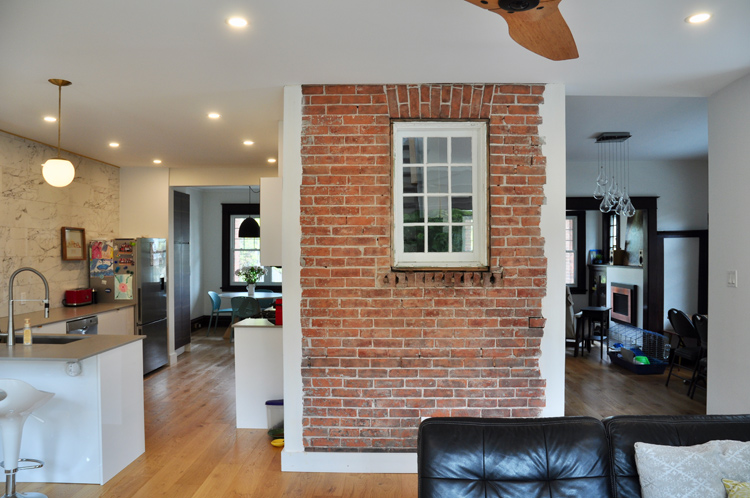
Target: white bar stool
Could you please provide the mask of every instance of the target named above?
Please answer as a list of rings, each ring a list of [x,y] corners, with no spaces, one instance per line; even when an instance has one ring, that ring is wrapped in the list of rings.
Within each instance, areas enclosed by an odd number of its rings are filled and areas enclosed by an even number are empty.
[[[38,390],[25,382],[13,379],[0,379],[0,436],[2,437],[3,455],[4,460],[0,464],[5,469],[6,485],[5,493],[2,498],[48,498],[43,494],[34,492],[26,493],[16,493],[16,473],[20,470],[33,469],[42,467],[44,462],[33,459],[19,458],[23,426],[27,418],[34,410],[47,402],[55,394]],[[19,462],[29,462],[33,464],[19,467]]]

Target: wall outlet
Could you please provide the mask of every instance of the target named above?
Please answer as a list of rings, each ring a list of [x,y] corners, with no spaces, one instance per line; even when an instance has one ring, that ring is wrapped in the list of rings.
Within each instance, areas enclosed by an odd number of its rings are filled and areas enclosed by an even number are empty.
[[[734,287],[734,288],[738,287],[738,281],[737,270],[729,270],[727,273],[727,286],[730,287]]]

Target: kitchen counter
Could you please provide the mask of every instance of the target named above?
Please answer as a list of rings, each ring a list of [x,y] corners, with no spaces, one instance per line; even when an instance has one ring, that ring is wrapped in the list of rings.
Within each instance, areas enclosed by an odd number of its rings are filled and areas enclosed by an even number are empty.
[[[0,377],[23,380],[39,390],[55,393],[49,402],[33,411],[44,423],[32,417],[25,424],[21,447],[21,457],[40,459],[46,463],[41,469],[18,473],[18,482],[38,482],[104,484],[145,451],[142,336],[93,335],[89,336],[54,336],[34,337],[46,341],[81,339],[67,344],[35,344],[28,347],[18,342],[10,352],[5,344],[0,344]]]
[[[267,429],[267,420],[266,401],[283,398],[283,327],[275,325],[265,319],[244,319],[234,324],[235,379],[236,428]]]
[[[133,307],[136,301],[119,301],[111,303],[102,303],[73,307],[66,307],[50,308],[49,313],[49,317],[45,318],[41,303],[39,304],[40,310],[38,311],[26,313],[16,313],[14,316],[14,327],[18,330],[22,328],[24,323],[24,318],[29,318],[31,327],[36,327],[58,322],[67,321],[81,317],[89,316],[128,307]],[[7,316],[0,318],[0,330],[4,331],[7,327]]]
[[[77,336],[65,335],[61,336],[55,335],[34,336],[39,342],[28,346],[23,345],[23,335],[16,334],[16,343],[12,348],[8,348],[4,342],[0,343],[0,360],[19,361],[79,361],[125,345],[132,342],[143,340],[146,336],[124,335],[93,335]],[[40,342],[52,340],[74,340],[65,344],[44,344]]]

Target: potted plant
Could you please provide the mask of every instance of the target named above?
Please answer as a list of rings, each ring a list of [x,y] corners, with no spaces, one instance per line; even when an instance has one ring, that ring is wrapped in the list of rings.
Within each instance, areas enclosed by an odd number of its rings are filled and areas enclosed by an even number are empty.
[[[262,276],[267,272],[264,266],[244,266],[235,271],[235,275],[243,279],[247,284],[248,295],[252,297],[255,290],[255,285],[260,278]]]

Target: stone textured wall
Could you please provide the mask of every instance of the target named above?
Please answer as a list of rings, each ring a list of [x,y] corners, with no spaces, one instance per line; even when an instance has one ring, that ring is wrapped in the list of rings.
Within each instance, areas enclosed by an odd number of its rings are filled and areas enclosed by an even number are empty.
[[[537,417],[545,405],[545,381],[540,376],[538,360],[544,324],[540,304],[545,292],[547,265],[539,226],[547,164],[541,153],[539,104],[543,103],[544,85],[475,85],[447,84],[443,85],[324,85],[303,87],[303,106],[301,216],[303,375],[304,400],[303,439],[307,451],[414,451],[420,416]],[[487,119],[489,126],[490,269],[485,272],[400,272],[391,270],[391,119]]]
[[[60,307],[65,290],[89,285],[87,261],[61,261],[61,227],[84,227],[87,240],[113,238],[119,229],[119,168],[63,152],[63,157],[73,162],[77,174],[71,185],[63,188],[51,187],[43,181],[40,165],[56,154],[56,149],[0,132],[0,242],[0,303],[7,303],[8,293],[7,284],[12,272],[19,267],[30,266],[42,272],[50,283],[50,307]],[[17,277],[13,295],[19,299],[24,292],[28,298],[43,297],[43,285],[36,275],[27,272]],[[17,303],[15,308],[17,313],[41,310],[41,303]],[[7,305],[0,309],[0,316],[7,316]]]

